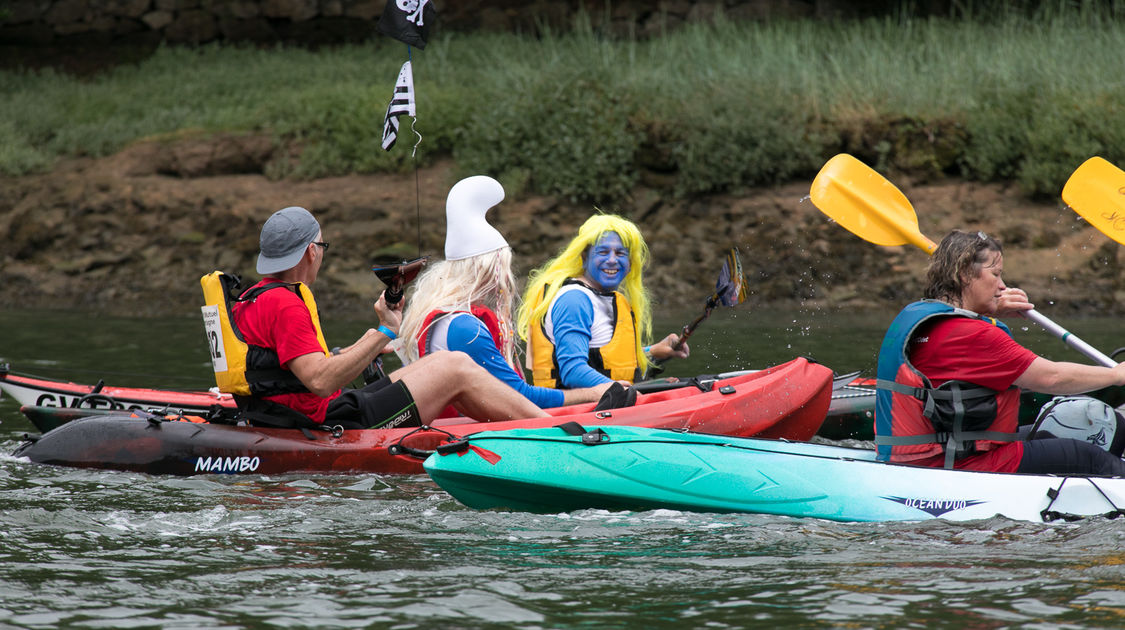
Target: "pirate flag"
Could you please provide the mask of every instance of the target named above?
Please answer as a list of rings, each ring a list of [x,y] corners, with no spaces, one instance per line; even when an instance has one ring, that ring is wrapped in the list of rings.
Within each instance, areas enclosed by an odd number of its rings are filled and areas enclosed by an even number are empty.
[[[429,32],[429,28],[436,16],[436,10],[431,0],[387,0],[384,11],[377,24],[377,30],[393,38],[420,49],[424,49]]]
[[[412,69],[411,62],[407,61],[402,65],[396,84],[394,93],[390,102],[385,116],[382,147],[389,151],[395,144],[399,128],[399,116],[403,115],[416,116]]]

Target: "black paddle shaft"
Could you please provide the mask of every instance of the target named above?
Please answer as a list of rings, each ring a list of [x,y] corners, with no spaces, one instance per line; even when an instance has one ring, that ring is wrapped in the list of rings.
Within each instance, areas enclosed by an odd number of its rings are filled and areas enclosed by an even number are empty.
[[[715,294],[708,299],[703,313],[696,318],[690,323],[684,326],[681,332],[678,342],[673,346],[673,350],[680,350],[694,331],[703,321],[707,319],[718,302],[719,295]]]

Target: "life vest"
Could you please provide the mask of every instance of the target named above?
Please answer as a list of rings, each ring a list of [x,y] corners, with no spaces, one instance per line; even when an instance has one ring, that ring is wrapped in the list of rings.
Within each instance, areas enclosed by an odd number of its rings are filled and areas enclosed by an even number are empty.
[[[635,315],[624,295],[616,291],[611,294],[597,292],[577,280],[569,279],[563,285],[576,284],[586,291],[613,297],[613,313],[614,329],[610,341],[603,346],[589,349],[588,364],[598,372],[613,380],[635,382],[641,379],[637,349]],[[555,346],[547,336],[545,316],[537,325],[531,324],[529,332],[529,352],[534,385],[542,387],[563,388],[560,382],[560,371]],[[546,284],[530,308],[535,309],[544,299],[547,289]]]
[[[501,347],[502,332],[498,316],[490,309],[484,306],[473,305],[468,312],[463,310],[449,311],[436,310],[429,312],[419,328],[423,333],[419,335],[418,344],[418,354],[420,358],[429,352],[428,345],[429,336],[432,330],[432,325],[440,318],[453,313],[469,313],[483,322],[491,336],[494,344],[499,352],[503,355],[503,351]],[[440,418],[461,416],[460,412],[452,405],[448,405],[440,414]],[[523,372],[517,366],[513,366],[513,370],[522,378],[524,378]]]
[[[320,345],[325,354],[329,354],[321,328],[318,312],[312,293],[304,283],[270,283],[239,294],[239,279],[215,270],[201,278],[205,304],[201,309],[217,384],[220,391],[238,396],[262,397],[279,394],[309,391],[292,372],[281,367],[276,351],[269,348],[247,344],[234,322],[232,307],[233,303],[251,301],[268,290],[285,287],[300,296],[308,309]]]
[[[454,313],[469,313],[482,322],[490,334],[493,342],[499,352],[503,355],[502,343],[503,335],[499,319],[493,310],[485,306],[473,305],[469,311],[461,310],[448,311],[436,310],[429,312],[419,328],[423,331],[418,340],[418,357],[425,356],[428,352],[429,337],[434,323],[442,317]],[[522,370],[513,365],[513,370],[523,378]]]
[[[981,320],[997,326],[1010,335],[1010,330],[1002,322],[934,300],[923,300],[909,305],[897,316],[888,329],[879,353],[875,417],[875,438],[879,460],[906,462],[945,453],[945,467],[951,469],[956,458],[991,447],[991,443],[1017,440],[1019,389],[1014,387],[1002,392],[963,381],[952,380],[936,387],[910,363],[906,349],[921,324],[936,318],[955,316]]]

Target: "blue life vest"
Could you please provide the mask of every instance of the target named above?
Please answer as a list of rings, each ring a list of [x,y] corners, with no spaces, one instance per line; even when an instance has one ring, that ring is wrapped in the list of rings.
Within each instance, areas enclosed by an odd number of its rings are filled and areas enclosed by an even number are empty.
[[[897,316],[888,329],[879,352],[875,417],[875,439],[879,460],[891,461],[893,447],[940,444],[946,455],[945,467],[951,468],[956,457],[972,453],[976,440],[1002,442],[1016,440],[1015,433],[989,430],[997,420],[997,397],[1001,392],[962,381],[953,380],[936,387],[910,363],[907,353],[909,343],[920,326],[937,317],[958,316],[981,320],[997,326],[1010,336],[1010,328],[997,320],[935,300],[922,300],[909,305]],[[931,425],[926,432],[895,435],[895,424],[892,411],[895,394],[915,399],[920,413]],[[1012,393],[1018,396],[1018,390],[1013,388]]]

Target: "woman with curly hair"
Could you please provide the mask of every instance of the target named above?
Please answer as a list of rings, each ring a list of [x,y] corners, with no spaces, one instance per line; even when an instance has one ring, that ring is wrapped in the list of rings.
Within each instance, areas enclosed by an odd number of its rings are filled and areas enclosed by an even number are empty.
[[[1081,440],[1054,434],[1038,436],[1056,438],[1023,440],[1018,428],[1020,388],[1051,394],[1076,394],[1125,383],[1125,362],[1112,368],[1048,360],[1019,345],[1009,329],[995,317],[1015,315],[1033,308],[1024,291],[1006,286],[1002,278],[1004,266],[1001,243],[984,233],[955,230],[942,239],[930,261],[924,299],[906,306],[891,324],[879,352],[875,430],[880,460],[916,465],[984,471],[1053,474],[1125,475],[1125,463],[1121,461],[1122,421],[1107,405],[1088,398],[1077,406],[1075,421],[1056,424],[1053,432],[1068,425],[1100,423],[1109,437],[1098,447],[1082,433]]]

